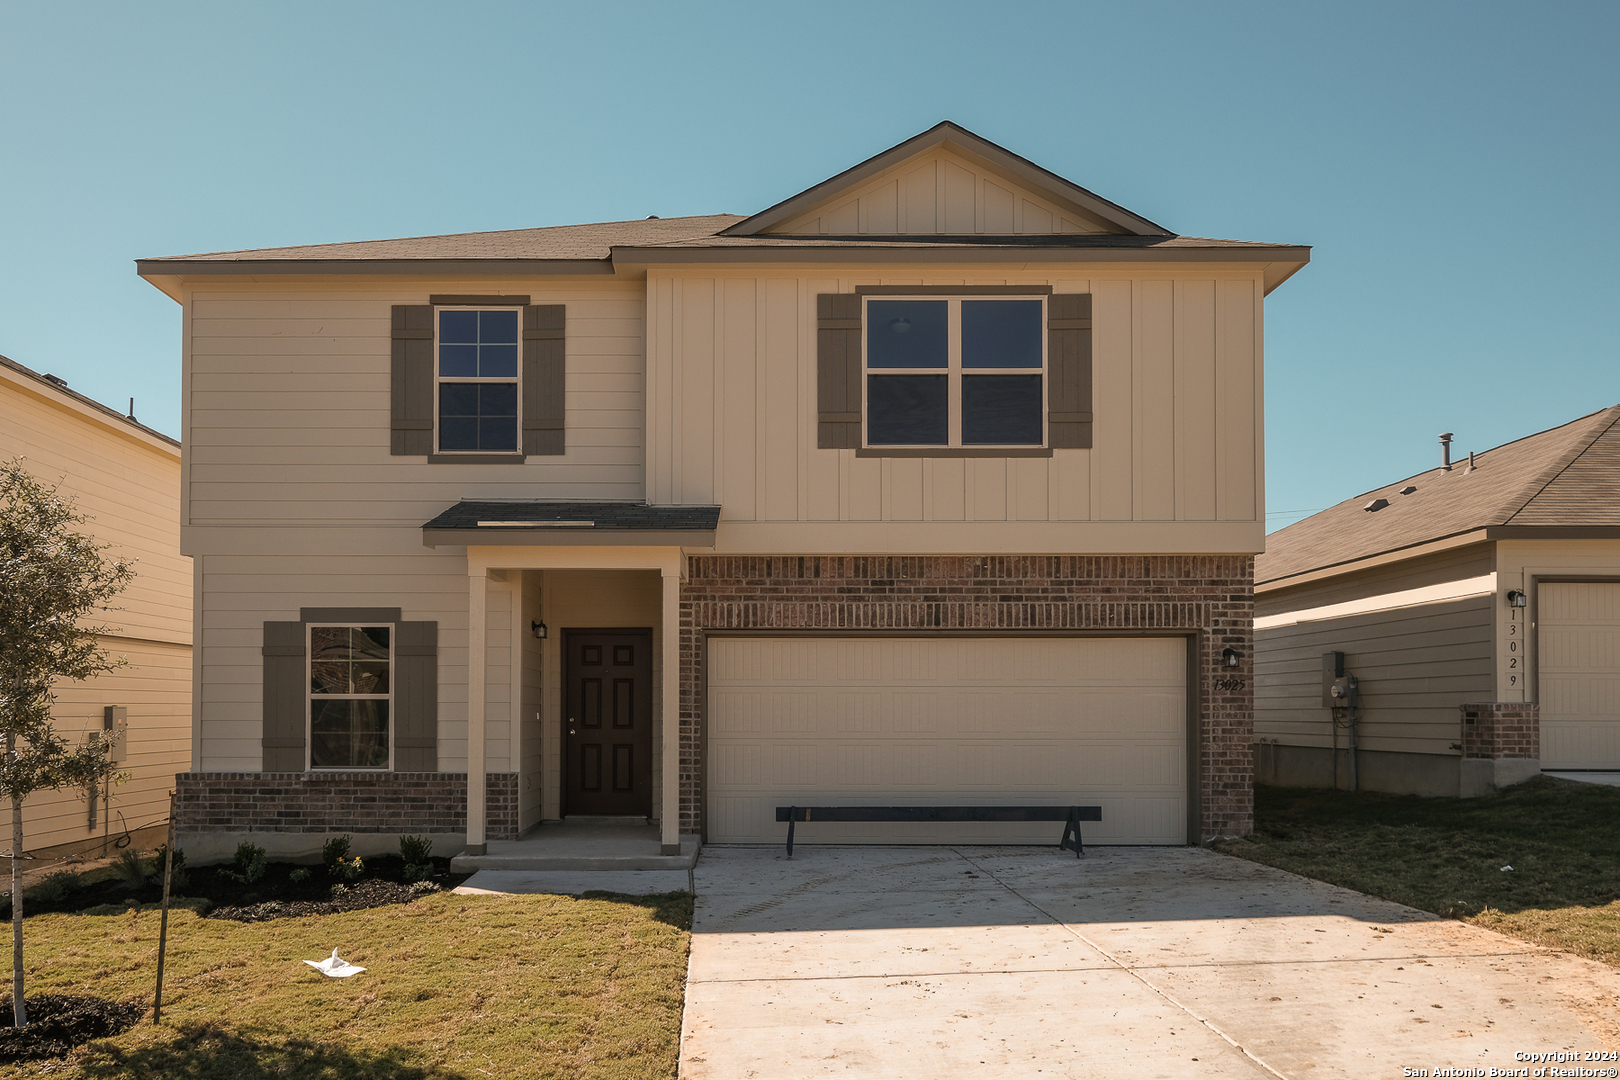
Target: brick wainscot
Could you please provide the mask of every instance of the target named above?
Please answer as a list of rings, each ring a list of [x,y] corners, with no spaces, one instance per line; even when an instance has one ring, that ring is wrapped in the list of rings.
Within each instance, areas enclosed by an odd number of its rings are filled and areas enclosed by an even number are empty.
[[[181,848],[191,844],[224,850],[226,835],[301,834],[282,838],[278,850],[318,847],[328,836],[350,834],[357,852],[393,851],[399,835],[466,836],[467,774],[355,771],[351,772],[188,772],[176,776],[175,827]],[[517,773],[491,773],[487,775],[487,835],[491,840],[514,839],[517,833],[518,790]]]
[[[682,833],[702,831],[702,759],[703,691],[708,631],[835,631],[847,633],[909,631],[1181,632],[1196,638],[1196,684],[1188,688],[1197,709],[1197,802],[1200,840],[1249,834],[1253,824],[1252,558],[1244,556],[882,556],[692,557],[681,593],[680,807]],[[1239,668],[1222,667],[1224,649],[1237,650]]]

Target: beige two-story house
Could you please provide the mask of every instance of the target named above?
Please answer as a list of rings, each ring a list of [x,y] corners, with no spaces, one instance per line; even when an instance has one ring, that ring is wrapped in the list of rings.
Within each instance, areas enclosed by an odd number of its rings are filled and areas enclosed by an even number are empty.
[[[563,817],[646,817],[658,822],[667,852],[689,834],[717,844],[777,841],[774,806],[816,804],[1101,804],[1088,842],[1182,844],[1251,827],[1251,562],[1263,545],[1263,298],[1309,260],[1306,247],[1184,237],[946,122],[761,212],[144,259],[139,273],[182,305],[186,411],[183,536],[199,572],[199,760],[182,782],[182,832],[191,848],[251,835],[276,851],[311,851],[330,830],[391,845],[393,834],[423,832],[471,850]],[[827,824],[818,841],[1051,841],[1049,826]]]
[[[133,414],[115,410],[72,389],[65,380],[0,356],[0,459],[20,458],[33,477],[70,497],[88,520],[78,528],[106,546],[108,555],[136,560],[134,581],[95,622],[106,627],[97,644],[122,665],[89,681],[58,681],[51,713],[58,732],[71,743],[106,730],[122,731],[109,762],[114,781],[85,789],[37,792],[23,802],[26,850],[43,857],[112,853],[120,842],[142,850],[163,841],[175,775],[190,767],[192,744],[192,566],[179,550],[180,446],[175,440],[138,422]]]

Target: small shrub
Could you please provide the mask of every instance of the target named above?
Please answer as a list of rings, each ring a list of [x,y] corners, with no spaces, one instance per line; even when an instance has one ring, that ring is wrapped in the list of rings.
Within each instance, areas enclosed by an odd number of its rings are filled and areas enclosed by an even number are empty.
[[[171,871],[171,892],[185,888],[188,883],[188,876],[184,869],[185,858],[183,850],[178,847],[174,849]],[[168,848],[166,844],[159,847],[154,854],[154,867],[153,871],[156,884],[161,885],[163,880],[164,866]]]
[[[51,873],[40,881],[24,890],[25,914],[28,901],[45,904],[56,903],[80,885],[80,874],[69,870],[60,870]]]
[[[121,851],[117,860],[113,865],[119,880],[129,888],[137,890],[144,888],[149,878],[149,866],[132,847]]]
[[[428,894],[439,891],[440,886],[432,881],[424,880],[415,880],[408,887],[411,893],[419,896]]]
[[[299,867],[290,872],[289,879],[295,884],[302,884],[308,882],[312,876],[310,871],[307,868]]]
[[[349,893],[351,890],[350,886],[340,883],[331,886],[330,894],[332,899],[336,900]]]
[[[358,855],[347,859],[339,858],[332,869],[333,874],[344,881],[351,882],[360,877],[364,870],[363,862]]]
[[[404,835],[399,838],[399,850],[402,861],[408,865],[415,864],[427,864],[431,862],[433,846],[432,840],[425,836]]]
[[[330,874],[335,870],[338,864],[348,857],[349,851],[349,840],[348,835],[333,837],[321,846],[321,862],[326,863],[326,872]]]
[[[266,867],[266,849],[244,840],[237,847],[234,858],[235,870],[221,871],[225,876],[241,884],[251,884],[263,877]]]

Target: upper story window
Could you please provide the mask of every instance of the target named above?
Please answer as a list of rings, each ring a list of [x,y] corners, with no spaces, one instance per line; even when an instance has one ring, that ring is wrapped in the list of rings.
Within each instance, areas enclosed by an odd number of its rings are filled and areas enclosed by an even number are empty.
[[[1046,443],[1046,301],[1044,297],[961,298],[865,296],[863,316],[865,446],[880,447],[1040,447]]]
[[[519,453],[520,413],[520,311],[515,309],[487,310],[441,308],[437,312],[435,383],[437,424],[438,452]]]
[[[308,626],[308,767],[312,769],[389,769],[391,765],[390,713],[393,700],[393,626],[371,626],[312,624]]]

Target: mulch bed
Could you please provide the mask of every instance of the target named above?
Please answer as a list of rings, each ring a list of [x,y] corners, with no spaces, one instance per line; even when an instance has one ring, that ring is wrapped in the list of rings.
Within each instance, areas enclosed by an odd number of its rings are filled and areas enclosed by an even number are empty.
[[[114,1002],[94,997],[73,995],[39,995],[25,997],[29,1024],[20,1030],[13,1026],[11,997],[0,1002],[4,1026],[0,1026],[0,1063],[63,1057],[75,1047],[95,1039],[116,1035],[134,1026],[146,1013],[146,1006],[133,1002]]]
[[[409,886],[397,882],[375,879],[360,880],[338,897],[330,900],[272,900],[250,905],[220,906],[209,911],[205,917],[247,922],[257,922],[289,917],[332,914],[394,904],[407,903],[425,894],[412,891]]]

